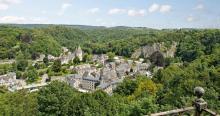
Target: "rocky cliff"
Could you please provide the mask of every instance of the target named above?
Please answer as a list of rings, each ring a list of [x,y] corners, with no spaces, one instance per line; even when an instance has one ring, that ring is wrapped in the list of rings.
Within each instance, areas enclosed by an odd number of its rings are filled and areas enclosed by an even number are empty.
[[[152,45],[147,45],[140,48],[136,50],[135,51],[132,55],[131,58],[132,58],[136,59],[140,57],[146,58],[150,57],[153,53],[158,51],[163,54],[164,57],[174,57],[176,50],[177,43],[175,42],[174,41],[170,47],[166,47],[164,43],[163,42],[161,43],[155,43]]]

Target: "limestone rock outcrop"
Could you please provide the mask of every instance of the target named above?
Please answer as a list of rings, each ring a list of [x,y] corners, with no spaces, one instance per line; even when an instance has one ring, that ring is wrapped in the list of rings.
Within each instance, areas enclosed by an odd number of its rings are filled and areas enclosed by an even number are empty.
[[[174,57],[176,50],[177,43],[175,42],[174,41],[170,47],[166,47],[164,43],[163,42],[161,43],[155,43],[152,45],[147,45],[140,48],[136,50],[135,51],[132,55],[131,58],[132,58],[136,59],[140,57],[146,58],[150,57],[153,53],[158,51],[163,54],[164,57]]]

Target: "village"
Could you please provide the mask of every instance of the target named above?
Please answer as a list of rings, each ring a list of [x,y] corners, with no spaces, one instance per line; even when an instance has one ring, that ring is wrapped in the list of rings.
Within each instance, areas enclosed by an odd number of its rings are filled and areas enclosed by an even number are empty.
[[[0,76],[0,86],[4,86],[8,88],[11,92],[23,89],[27,89],[31,92],[36,91],[40,88],[46,85],[55,80],[64,82],[81,92],[92,92],[98,90],[102,90],[109,94],[111,94],[118,84],[122,82],[124,78],[129,76],[131,77],[137,75],[145,75],[150,78],[152,75],[149,70],[150,62],[144,64],[144,59],[141,58],[137,60],[126,59],[120,56],[115,56],[110,61],[107,54],[93,54],[91,60],[92,64],[90,63],[84,63],[70,66],[68,70],[76,73],[59,76],[54,76],[50,77],[50,81],[48,81],[49,78],[47,72],[40,77],[40,81],[37,83],[26,83],[25,80],[15,78],[17,73],[13,72]],[[60,60],[62,65],[67,65],[71,61],[77,57],[81,61],[83,60],[83,56],[84,52],[82,50],[80,46],[73,52],[70,52],[67,48],[63,47],[63,53],[59,57],[55,57],[51,55],[48,55],[49,61]],[[41,55],[37,60],[33,61],[33,66],[38,62],[42,62],[45,55]]]

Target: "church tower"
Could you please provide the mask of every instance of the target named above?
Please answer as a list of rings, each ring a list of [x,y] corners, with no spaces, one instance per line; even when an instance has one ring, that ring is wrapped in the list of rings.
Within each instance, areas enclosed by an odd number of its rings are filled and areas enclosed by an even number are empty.
[[[80,60],[81,62],[83,58],[83,52],[80,46],[76,49],[75,53],[75,57],[78,57]]]

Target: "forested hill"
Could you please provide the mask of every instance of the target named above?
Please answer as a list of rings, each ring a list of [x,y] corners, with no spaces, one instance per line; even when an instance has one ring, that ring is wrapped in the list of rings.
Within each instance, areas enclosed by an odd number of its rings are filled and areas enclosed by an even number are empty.
[[[71,50],[74,50],[77,46],[81,45],[86,52],[91,53],[105,53],[112,50],[110,44],[114,44],[119,41],[126,41],[130,38],[131,40],[134,35],[145,34],[149,32],[141,28],[135,29],[128,27],[120,27],[108,28],[104,27],[86,26],[74,25],[76,26],[70,25],[45,25],[41,24],[37,25],[33,24],[13,24],[3,25],[3,23],[0,27],[1,47],[0,46],[1,51],[0,56],[1,59],[13,59],[17,55],[13,53],[23,52],[27,58],[35,57],[41,53],[46,54],[51,54],[55,56],[59,55],[61,51],[61,46],[65,46]],[[130,53],[121,54],[122,50],[118,50],[117,54],[122,55],[130,55]],[[116,46],[121,46],[120,44]],[[129,46],[124,46],[127,47]]]
[[[10,59],[17,55],[13,53],[23,52],[29,58],[36,55],[42,53],[46,54],[51,54],[55,56],[59,55],[61,51],[61,46],[66,47],[73,51],[77,46],[81,45],[84,51],[91,53],[95,53],[99,54],[103,53],[112,52],[122,56],[130,57],[133,52],[141,46],[149,45],[153,43],[159,43],[164,42],[166,46],[170,46],[172,42],[183,43],[185,48],[180,48],[182,44],[181,43],[178,49],[186,49],[191,52],[195,55],[198,49],[202,50],[202,52],[208,52],[203,48],[206,46],[210,46],[205,49],[212,49],[213,42],[219,42],[218,35],[219,37],[219,30],[215,29],[204,30],[192,29],[173,29],[159,30],[139,27],[135,28],[129,27],[116,27],[108,28],[104,27],[86,26],[82,26],[78,25],[74,26],[68,25],[33,25],[23,25],[13,24],[9,25],[4,25],[0,26],[1,47],[0,58],[3,59],[9,58]],[[211,37],[214,40],[206,40]],[[189,48],[186,47],[185,44],[189,44]],[[199,47],[193,46],[198,45]],[[195,44],[190,44],[193,42]]]
[[[55,56],[59,56],[61,52],[61,47],[64,46],[68,47],[69,49],[74,50],[77,46],[82,44],[86,42],[89,38],[87,34],[78,29],[68,28],[61,26],[42,26],[41,24],[40,28],[26,28],[14,26],[2,25],[4,26],[0,26],[0,38],[1,44],[0,48],[1,50],[0,55],[0,59],[11,59],[15,58],[16,54],[18,54],[18,52],[21,52],[26,55],[27,58],[36,57],[36,55],[38,55],[42,53],[45,54],[51,54]]]

